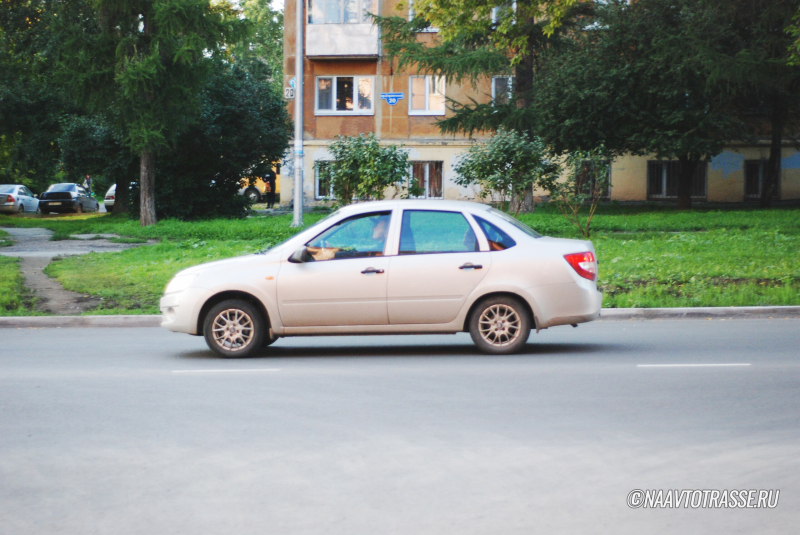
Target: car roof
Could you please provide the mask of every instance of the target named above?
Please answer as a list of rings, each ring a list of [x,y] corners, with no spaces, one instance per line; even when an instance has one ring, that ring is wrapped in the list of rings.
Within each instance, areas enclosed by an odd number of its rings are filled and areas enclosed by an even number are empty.
[[[14,187],[23,187],[23,185],[19,184],[0,184],[0,187],[7,187],[5,186]]]
[[[379,201],[361,202],[345,206],[341,209],[343,213],[353,214],[385,209],[388,210],[396,208],[438,210],[480,212],[484,212],[491,209],[491,205],[476,202],[464,201],[438,200],[420,199],[391,199]]]

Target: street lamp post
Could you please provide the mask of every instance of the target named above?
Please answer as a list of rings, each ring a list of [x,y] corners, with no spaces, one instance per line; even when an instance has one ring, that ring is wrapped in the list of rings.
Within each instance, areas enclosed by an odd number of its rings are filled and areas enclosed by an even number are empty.
[[[304,0],[296,0],[296,29],[295,52],[295,103],[294,124],[295,128],[294,135],[294,187],[293,198],[294,206],[292,227],[303,227],[303,93],[303,67],[304,45],[303,37],[304,23]]]

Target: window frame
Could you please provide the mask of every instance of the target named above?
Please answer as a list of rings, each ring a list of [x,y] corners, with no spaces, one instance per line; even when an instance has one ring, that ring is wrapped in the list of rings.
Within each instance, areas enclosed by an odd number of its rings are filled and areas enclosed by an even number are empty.
[[[408,5],[408,22],[412,21],[416,15],[413,4],[414,4],[414,0],[409,0]],[[418,31],[418,33],[438,33],[438,28],[430,26],[430,27]]]
[[[679,175],[680,171],[679,164],[679,160],[663,160],[647,160],[646,183],[646,196],[647,200],[662,201],[672,201],[677,199],[677,191],[675,195],[668,195],[668,174],[667,170],[670,163],[675,164],[677,174],[675,180],[679,180]],[[651,193],[650,184],[650,168],[651,164],[657,164],[661,166],[661,188],[662,193],[658,195]],[[701,195],[692,194],[691,199],[700,201],[707,198],[708,184],[708,160],[702,160],[698,169],[702,171],[704,175],[703,186],[703,191]],[[610,193],[610,179],[609,181],[609,195]]]
[[[340,25],[363,24],[372,24],[372,20],[364,20],[364,0],[355,0],[358,4],[360,15],[361,13],[360,20],[356,22],[345,22],[344,18],[345,14],[345,7],[348,0],[341,0],[340,14],[341,22],[313,22],[313,7],[314,1],[310,0],[306,0],[305,4],[306,10],[306,25]],[[373,8],[379,9],[379,0],[372,0],[371,4]],[[314,0],[317,1],[321,1],[323,8],[323,18],[325,13],[324,6],[326,0]],[[371,14],[377,15],[380,13],[376,12],[370,11]]]
[[[445,115],[447,111],[446,102],[446,80],[444,76],[428,75],[409,75],[408,91],[409,95],[408,102],[408,112],[409,116],[434,116]],[[444,99],[444,110],[430,110],[430,104],[429,100],[430,96],[430,86],[429,79],[435,76],[442,79],[442,95]],[[412,108],[413,102],[413,95],[412,88],[413,80],[419,78],[423,78],[425,81],[424,85],[425,89],[425,110],[415,110]]]
[[[409,193],[409,199],[426,200],[440,200],[444,199],[444,161],[440,160],[410,160],[409,175],[407,183],[407,189]],[[424,187],[425,192],[423,196],[417,196],[411,195],[410,190],[411,185],[410,183],[413,178],[413,172],[414,164],[427,164],[425,168]],[[430,196],[430,164],[437,164],[441,164],[441,196],[436,197]]]
[[[507,104],[509,100],[510,101],[513,93],[513,89],[515,76],[511,75],[505,76],[493,76],[491,80],[491,92],[492,102],[494,103],[497,97],[496,87],[495,82],[498,79],[507,79],[507,92],[506,90]]]
[[[388,256],[409,256],[439,254],[455,254],[484,253],[489,252],[489,248],[488,243],[482,230],[470,213],[466,211],[456,210],[417,208],[404,208],[396,215],[396,234],[392,236],[394,248],[389,252]],[[478,250],[472,251],[449,251],[417,252],[401,254],[402,227],[406,212],[435,212],[461,215],[474,234],[478,246]]]
[[[743,164],[743,197],[745,201],[750,201],[759,200],[762,194],[767,172],[767,168],[769,160],[768,158],[755,159],[745,160]],[[752,165],[753,164],[758,163],[758,175],[757,179],[758,185],[758,195],[747,194],[747,172],[748,164]],[[779,199],[781,187],[782,170],[779,166],[779,168],[776,186],[773,192],[772,199]]]
[[[333,192],[333,184],[331,181],[329,195],[320,195],[320,176],[319,172],[322,165],[330,165],[331,160],[316,160],[313,167],[314,171],[314,188],[315,200],[331,200],[335,201],[336,198]]]
[[[375,111],[375,75],[320,75],[315,77],[314,90],[314,112],[315,116],[367,116],[374,115]],[[353,92],[354,111],[348,111],[336,110],[337,92],[337,78],[353,78]],[[358,104],[358,88],[360,79],[369,79],[371,82],[371,106],[368,110],[355,108]],[[319,79],[332,79],[331,94],[331,100],[333,109],[329,110],[319,108]]]

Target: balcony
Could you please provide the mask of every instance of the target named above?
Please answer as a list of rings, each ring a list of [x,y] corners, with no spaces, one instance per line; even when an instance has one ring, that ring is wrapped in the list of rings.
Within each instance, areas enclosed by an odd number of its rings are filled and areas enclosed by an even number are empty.
[[[373,0],[307,0],[308,23],[306,27],[306,57],[324,59],[342,59],[347,58],[358,59],[377,58],[379,54],[379,35],[378,28],[372,24]]]

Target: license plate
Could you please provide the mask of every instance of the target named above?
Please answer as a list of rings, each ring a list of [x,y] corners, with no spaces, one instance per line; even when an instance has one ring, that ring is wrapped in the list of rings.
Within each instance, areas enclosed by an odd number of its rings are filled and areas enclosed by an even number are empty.
[[[48,204],[52,206],[56,205],[60,205],[63,203],[59,202],[51,202]]]

